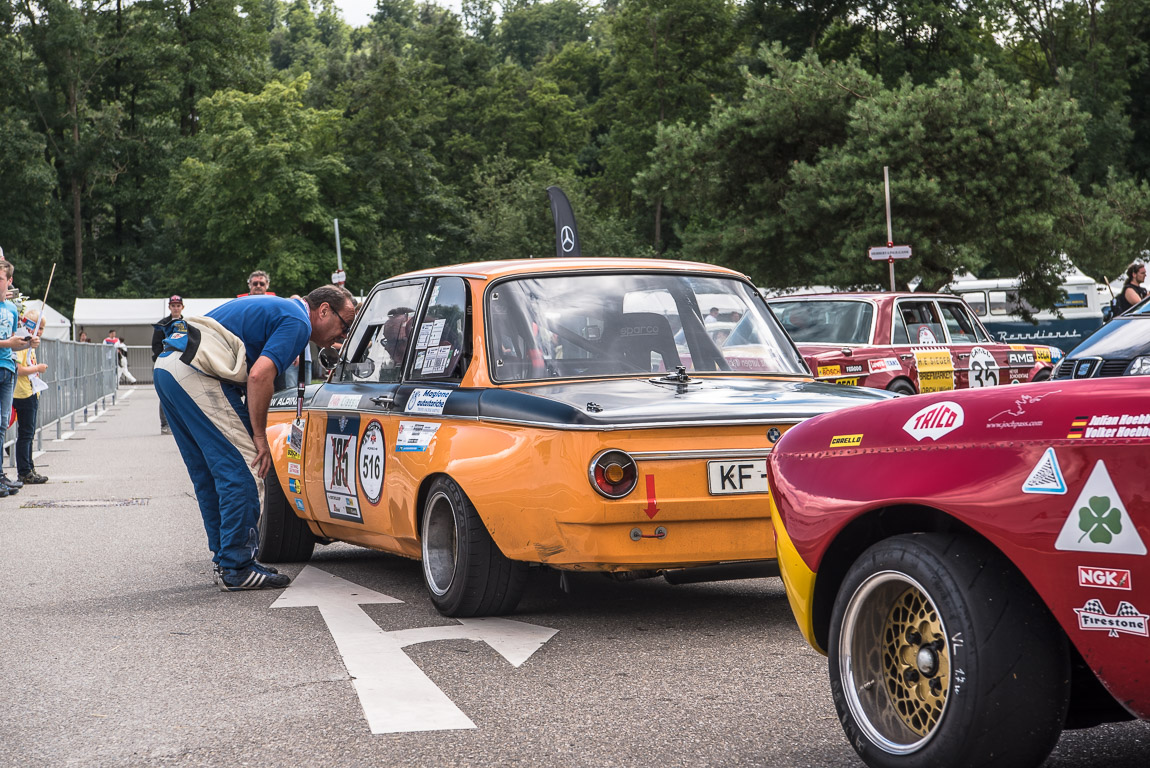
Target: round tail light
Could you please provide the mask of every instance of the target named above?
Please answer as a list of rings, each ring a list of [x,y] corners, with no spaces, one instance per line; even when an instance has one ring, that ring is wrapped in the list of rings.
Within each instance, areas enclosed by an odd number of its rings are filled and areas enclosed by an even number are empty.
[[[589,475],[591,483],[598,493],[608,498],[617,499],[628,495],[637,485],[637,465],[630,455],[618,450],[605,450],[596,455],[591,464]]]

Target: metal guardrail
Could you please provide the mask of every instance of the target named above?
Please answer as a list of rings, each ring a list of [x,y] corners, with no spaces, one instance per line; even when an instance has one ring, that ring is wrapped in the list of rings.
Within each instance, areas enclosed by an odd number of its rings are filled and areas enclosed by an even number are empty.
[[[53,430],[57,439],[61,437],[65,428],[74,431],[78,414],[83,421],[107,408],[109,397],[114,405],[118,379],[115,349],[108,345],[44,339],[36,353],[38,362],[47,364],[47,370],[40,376],[49,387],[40,394],[35,448],[41,451],[44,431]],[[15,459],[14,443],[17,431],[13,426],[4,437],[4,447],[14,446],[7,464],[14,467]]]

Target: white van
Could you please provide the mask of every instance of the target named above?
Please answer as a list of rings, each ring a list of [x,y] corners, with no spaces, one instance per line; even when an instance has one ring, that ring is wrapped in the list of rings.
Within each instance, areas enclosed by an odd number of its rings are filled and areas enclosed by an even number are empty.
[[[961,296],[974,311],[995,340],[1005,343],[1042,344],[1059,347],[1065,353],[1071,350],[1103,324],[1103,310],[1108,306],[1109,294],[1106,287],[1071,265],[1060,286],[1066,297],[1056,305],[1058,315],[1052,310],[1036,311],[1018,296],[1019,278],[978,279],[968,274],[956,276],[955,281],[944,287],[943,291]],[[1026,321],[1017,312],[1023,306],[1029,308],[1038,325]]]

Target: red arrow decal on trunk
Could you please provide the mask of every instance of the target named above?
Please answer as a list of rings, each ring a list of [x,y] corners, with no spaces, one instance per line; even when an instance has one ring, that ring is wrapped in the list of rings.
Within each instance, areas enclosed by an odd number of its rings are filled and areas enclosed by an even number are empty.
[[[647,506],[645,512],[649,518],[653,518],[658,514],[659,510],[656,504],[655,479],[653,475],[645,475],[646,482]]]

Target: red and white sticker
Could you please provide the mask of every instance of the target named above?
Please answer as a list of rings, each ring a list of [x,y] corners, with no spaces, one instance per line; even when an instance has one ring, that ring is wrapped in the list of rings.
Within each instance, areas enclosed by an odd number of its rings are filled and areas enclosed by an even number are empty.
[[[878,359],[872,359],[868,361],[868,365],[870,373],[876,373],[892,371],[901,371],[902,367],[897,357],[889,357]]]
[[[942,401],[923,408],[910,417],[902,428],[918,442],[926,438],[936,441],[940,438],[962,426],[964,422],[964,412],[961,406],[951,401]]]
[[[1107,613],[1099,599],[1095,598],[1087,601],[1083,607],[1074,609],[1078,617],[1079,629],[1106,631],[1110,637],[1117,637],[1122,633],[1146,637],[1150,636],[1148,625],[1149,616],[1141,612],[1129,602],[1121,600],[1114,614]]]
[[[1084,587],[1096,587],[1131,591],[1131,572],[1127,569],[1102,568],[1096,567],[1078,566],[1078,585]]]

